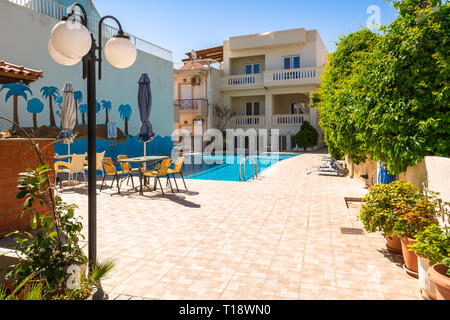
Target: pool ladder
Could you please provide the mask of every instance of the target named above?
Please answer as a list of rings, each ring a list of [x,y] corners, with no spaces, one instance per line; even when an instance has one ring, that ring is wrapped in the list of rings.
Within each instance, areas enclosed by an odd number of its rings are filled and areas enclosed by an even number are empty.
[[[245,166],[247,162],[250,162],[252,165],[252,179],[256,179],[258,176],[258,165],[256,160],[250,157],[245,157],[247,158],[242,159],[239,165],[239,181],[246,181]],[[242,174],[243,172],[243,176]]]

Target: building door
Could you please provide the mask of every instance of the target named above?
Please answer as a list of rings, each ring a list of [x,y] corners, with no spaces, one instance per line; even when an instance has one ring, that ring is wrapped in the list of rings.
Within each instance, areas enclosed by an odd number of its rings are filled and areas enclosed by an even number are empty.
[[[188,109],[190,105],[192,98],[192,86],[190,85],[181,85],[180,90],[180,100],[182,100],[181,107],[183,109]]]

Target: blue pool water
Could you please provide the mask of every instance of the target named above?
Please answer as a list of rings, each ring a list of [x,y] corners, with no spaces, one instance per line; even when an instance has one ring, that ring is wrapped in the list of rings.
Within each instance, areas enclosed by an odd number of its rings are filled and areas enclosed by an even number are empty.
[[[224,181],[239,181],[239,165],[243,157],[241,156],[230,156],[226,155],[222,156],[207,156],[199,154],[197,155],[192,155],[185,158],[185,163],[183,167],[183,173],[187,179],[205,180]],[[260,173],[264,170],[281,161],[297,156],[298,154],[277,154],[263,154],[251,156],[258,164],[258,173]],[[252,166],[248,161],[245,167],[245,180],[248,180],[252,178]]]

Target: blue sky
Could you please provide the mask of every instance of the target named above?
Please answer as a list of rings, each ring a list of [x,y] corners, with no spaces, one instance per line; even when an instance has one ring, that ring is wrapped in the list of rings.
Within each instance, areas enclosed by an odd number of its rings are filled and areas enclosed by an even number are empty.
[[[163,0],[93,0],[101,15],[113,15],[119,19],[125,31],[161,46],[172,51],[175,63],[186,57],[184,53],[196,49],[202,49],[222,45],[223,41],[234,36],[303,27],[307,29],[317,29],[330,52],[334,51],[334,42],[338,40],[339,36],[358,29],[360,25],[365,25],[369,16],[366,9],[373,4],[381,8],[381,24],[388,24],[396,18],[396,11],[388,2],[381,0],[273,0],[199,0],[195,1]],[[112,20],[106,23],[113,24]]]

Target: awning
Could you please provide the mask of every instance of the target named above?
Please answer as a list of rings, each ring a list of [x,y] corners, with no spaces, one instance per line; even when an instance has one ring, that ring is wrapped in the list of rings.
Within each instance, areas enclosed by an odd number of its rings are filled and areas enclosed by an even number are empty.
[[[39,71],[8,63],[3,60],[0,60],[0,84],[15,83],[22,82],[28,85],[29,83],[34,82],[43,77],[43,71]]]

